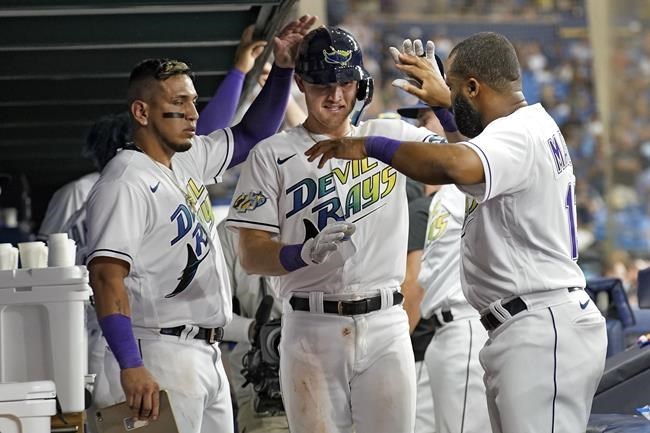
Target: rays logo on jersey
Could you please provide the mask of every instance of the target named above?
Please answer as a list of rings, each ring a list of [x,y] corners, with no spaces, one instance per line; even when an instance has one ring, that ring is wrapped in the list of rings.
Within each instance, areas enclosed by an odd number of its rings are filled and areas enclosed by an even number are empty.
[[[473,215],[474,211],[478,208],[478,202],[472,197],[466,194],[465,201],[465,215],[462,228],[462,232],[461,237],[465,236],[465,230],[468,225],[473,219]]]
[[[326,63],[330,64],[334,64],[338,65],[345,66],[349,63],[352,58],[352,51],[348,50],[338,50],[331,46],[330,45],[331,50],[330,52],[323,50],[324,59]]]
[[[211,231],[214,225],[214,215],[207,190],[203,184],[199,187],[194,180],[190,178],[186,189],[189,195],[193,198],[195,203],[200,203],[197,213],[185,203],[180,203],[170,217],[170,221],[176,223],[177,233],[170,243],[172,246],[184,239],[187,235],[191,233],[191,241],[186,243],[187,261],[178,279],[180,283],[164,298],[171,298],[183,292],[193,280],[198,270],[199,266],[208,255],[209,247],[208,233],[204,227]]]
[[[390,166],[381,167],[377,161],[369,163],[368,159],[356,161],[347,161],[343,169],[336,167],[330,172],[316,179],[305,178],[288,187],[286,193],[291,204],[290,209],[284,217],[288,219],[307,208],[315,216],[318,223],[318,229],[322,230],[327,224],[330,218],[336,221],[347,220],[352,216],[363,212],[371,212],[378,208],[377,204],[394,190],[397,180],[397,172]],[[337,188],[337,184],[348,186],[345,197],[340,197]]]
[[[427,244],[436,240],[442,235],[447,227],[450,213],[445,209],[441,207],[441,202],[437,200],[431,212],[432,216],[430,224],[428,228],[427,233],[426,240]]]
[[[248,193],[243,193],[238,196],[233,202],[232,207],[239,213],[244,213],[248,211],[251,211],[263,205],[267,202],[267,197],[260,191],[252,191]]]

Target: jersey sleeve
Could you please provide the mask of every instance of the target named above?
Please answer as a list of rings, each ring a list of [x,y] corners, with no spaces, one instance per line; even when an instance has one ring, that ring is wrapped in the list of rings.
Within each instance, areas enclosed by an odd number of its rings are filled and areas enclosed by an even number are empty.
[[[463,143],[475,152],[480,159],[483,166],[485,182],[479,185],[457,186],[464,192],[472,196],[480,203],[484,202],[499,195],[510,194],[525,188],[529,181],[530,170],[534,156],[531,150],[530,141],[524,130],[514,125],[510,119],[503,119],[492,123],[478,136]]]
[[[127,262],[133,269],[133,260],[137,254],[146,230],[147,222],[147,204],[145,200],[131,185],[118,181],[103,183],[93,190],[87,204],[87,250],[89,254],[86,259],[86,263],[90,263],[95,257],[111,257]]]
[[[280,228],[278,205],[279,195],[280,195],[277,169],[270,159],[270,153],[263,153],[256,148],[251,152],[243,165],[238,183],[232,201],[226,223],[227,227],[240,227],[267,231],[275,234],[279,234]]]
[[[229,165],[233,155],[234,147],[234,140],[230,128],[219,129],[206,136],[195,136],[192,147],[188,152],[202,176],[202,182],[207,185],[221,182],[221,178]]]

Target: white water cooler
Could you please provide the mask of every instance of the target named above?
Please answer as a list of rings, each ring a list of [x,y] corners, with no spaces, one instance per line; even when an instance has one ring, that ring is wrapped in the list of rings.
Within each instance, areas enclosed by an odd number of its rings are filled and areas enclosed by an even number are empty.
[[[84,394],[87,369],[87,339],[85,323],[85,304],[89,299],[88,272],[84,266],[0,270],[0,382],[54,381],[63,413],[82,412],[85,408]],[[3,389],[4,384],[0,384],[0,401],[5,401]]]
[[[55,386],[52,381],[35,381],[20,383],[0,383],[0,432],[5,433],[49,433],[51,429],[51,416],[56,415]]]

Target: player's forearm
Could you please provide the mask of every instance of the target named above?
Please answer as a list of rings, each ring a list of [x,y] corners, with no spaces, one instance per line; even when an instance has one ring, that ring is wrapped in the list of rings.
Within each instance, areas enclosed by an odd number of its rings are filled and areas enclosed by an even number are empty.
[[[453,183],[463,185],[479,184],[484,182],[484,175],[482,163],[474,151],[465,145],[456,143],[446,144],[433,144],[417,142],[403,142],[393,155],[390,165],[410,178],[428,184],[437,185]]]
[[[401,287],[401,291],[404,296],[404,300],[403,307],[408,316],[409,328],[409,332],[412,334],[421,318],[420,310],[420,306],[423,296],[423,290],[416,281],[405,281]]]
[[[280,68],[274,65],[262,90],[239,123],[232,128],[235,145],[234,152],[229,168],[237,165],[245,160],[250,150],[260,141],[276,133],[281,125],[287,105],[293,74],[293,69],[285,68]]]
[[[90,283],[93,292],[96,312],[99,319],[112,314],[119,314],[130,317],[131,313],[127,290],[124,284],[124,278],[122,275],[106,272],[105,269],[99,268],[92,263],[89,265]]]
[[[122,370],[143,367],[143,361],[133,333],[130,309],[127,290],[124,284],[124,279],[128,273],[128,268],[109,259],[100,258],[92,260],[89,265],[90,283],[94,293],[96,310],[100,327],[109,347]]]
[[[413,332],[421,318],[420,311],[420,305],[424,294],[424,290],[420,285],[417,280],[420,270],[420,266],[422,254],[422,249],[409,251],[407,257],[405,279],[401,286],[401,292],[404,296],[404,300],[403,307],[406,312],[408,317],[410,334]]]
[[[235,114],[243,86],[245,74],[233,67],[228,73],[217,89],[214,95],[202,111],[197,122],[196,131],[197,135],[206,135],[216,130],[229,126]]]
[[[239,244],[240,252],[240,261],[243,268],[248,274],[275,276],[284,275],[289,272],[283,266],[280,260],[280,251],[284,245],[276,241],[255,236],[248,236],[244,235],[242,230],[240,230],[240,240]]]

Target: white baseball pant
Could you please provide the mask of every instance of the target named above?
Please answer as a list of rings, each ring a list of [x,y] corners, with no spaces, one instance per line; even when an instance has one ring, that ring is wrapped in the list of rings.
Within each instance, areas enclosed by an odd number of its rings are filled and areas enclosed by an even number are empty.
[[[480,322],[477,311],[466,304],[450,307],[455,320],[449,322],[438,328],[425,354],[425,360],[429,373],[438,433],[490,433],[490,426],[483,376],[484,372],[479,362],[479,353],[488,338],[486,331]]]
[[[232,407],[229,384],[221,360],[221,353],[217,344],[209,345],[204,340],[172,336],[161,335],[154,339],[137,339],[145,366],[158,382],[161,388],[168,391],[173,412],[180,433],[200,433],[233,432],[234,428]],[[96,402],[99,408],[126,400],[121,386],[119,365],[110,350],[106,350],[104,369],[108,381],[110,401]],[[104,395],[103,390],[98,390],[98,395]]]
[[[416,413],[414,433],[436,433],[436,426],[434,414],[434,406],[429,375],[424,361],[415,361],[416,381],[417,390],[416,403]]]
[[[365,315],[347,316],[293,310],[287,299],[283,303],[282,332],[280,347],[280,375],[284,406],[292,433],[350,433],[354,427],[355,433],[414,433],[416,391],[414,357],[410,340],[407,316],[401,305],[391,306],[392,294],[383,297],[382,309]]]
[[[485,370],[485,380],[490,417],[493,433],[572,433],[585,431],[594,394],[603,372],[607,345],[605,320],[587,294],[582,290],[571,293],[564,289],[521,296],[528,309],[509,318],[491,333],[490,337],[480,355],[480,360]]]

